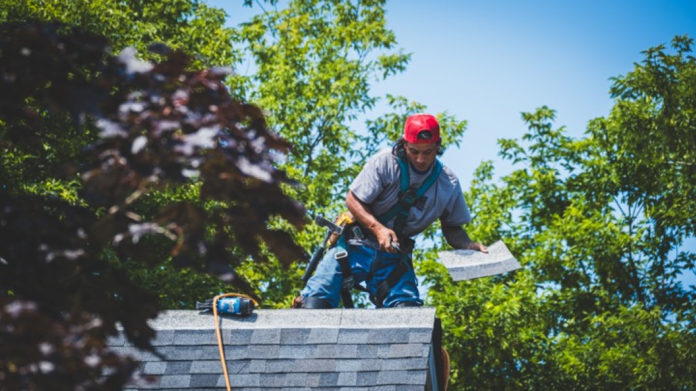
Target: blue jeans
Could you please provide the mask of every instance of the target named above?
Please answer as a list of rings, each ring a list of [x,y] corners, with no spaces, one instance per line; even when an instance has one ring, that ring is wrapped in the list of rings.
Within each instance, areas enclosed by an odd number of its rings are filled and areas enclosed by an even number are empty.
[[[366,286],[372,296],[376,296],[379,285],[398,265],[401,260],[401,254],[393,254],[359,245],[347,245],[348,259],[355,283],[366,282]],[[338,307],[341,299],[340,291],[343,277],[339,263],[334,257],[339,248],[335,247],[328,250],[314,273],[301,293],[303,298],[314,297],[325,300],[334,308]],[[412,267],[408,267],[408,269],[397,283],[388,293],[383,303],[383,307],[393,307],[400,303],[409,302],[419,305],[423,304],[419,297],[416,277]]]

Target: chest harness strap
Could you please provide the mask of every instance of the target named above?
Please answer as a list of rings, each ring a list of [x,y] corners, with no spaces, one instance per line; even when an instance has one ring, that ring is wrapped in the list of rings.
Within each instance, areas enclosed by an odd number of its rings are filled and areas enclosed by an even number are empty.
[[[400,191],[398,201],[388,210],[377,218],[380,223],[385,224],[394,218],[393,230],[398,238],[402,236],[411,209],[437,180],[443,168],[442,164],[437,158],[430,174],[417,190],[409,188],[410,183],[408,162],[403,156],[399,156],[398,160],[400,171]],[[355,284],[348,258],[347,246],[344,233],[336,244],[338,248],[335,257],[340,266],[343,277],[341,292],[344,308],[354,308],[350,289],[354,288],[364,291],[368,291],[359,284]],[[370,297],[376,306],[381,308],[385,299],[390,291],[408,270],[413,268],[410,252],[402,252],[399,264],[378,287],[376,297]]]

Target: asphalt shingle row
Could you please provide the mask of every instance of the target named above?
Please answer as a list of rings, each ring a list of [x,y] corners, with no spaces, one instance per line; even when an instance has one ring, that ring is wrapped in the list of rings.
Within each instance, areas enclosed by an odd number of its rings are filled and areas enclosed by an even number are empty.
[[[423,370],[427,368],[427,357],[409,358],[384,360],[374,359],[350,359],[328,360],[252,360],[227,361],[227,369],[229,374],[280,373],[304,373],[327,372],[367,372],[405,370]],[[222,372],[220,360],[205,360],[203,361],[191,361],[147,362],[142,365],[142,372],[147,375],[194,374],[217,374]]]
[[[381,385],[383,386],[361,387],[266,387],[262,388],[258,387],[238,387],[233,391],[423,391],[423,385]],[[185,388],[172,387],[162,388],[162,386],[150,386],[147,390],[186,391],[197,391],[220,390],[220,387],[215,386],[183,387]],[[135,391],[144,388],[140,387],[141,388],[126,388],[125,391]]]
[[[425,370],[415,371],[398,371],[364,372],[322,373],[293,373],[271,374],[230,374],[229,378],[231,387],[259,387],[264,389],[271,388],[308,387],[314,389],[321,387],[367,387],[387,385],[421,385],[425,383],[427,374]],[[225,387],[224,374],[189,374],[187,375],[168,375],[154,376],[152,382],[140,384],[140,389],[203,388],[207,387],[214,388]]]
[[[317,344],[332,344],[347,345],[356,344],[405,343],[430,343],[432,335],[432,328],[412,328],[406,327],[369,329],[371,328],[361,328],[313,327],[313,328],[239,329],[222,331],[223,345],[294,345]],[[152,342],[153,346],[188,345],[202,346],[207,345],[217,345],[217,337],[214,329],[208,330],[158,330],[156,337]],[[131,346],[122,335],[109,340],[110,346]]]
[[[226,360],[238,360],[261,359],[265,360],[284,359],[333,359],[346,358],[369,359],[386,359],[416,357],[427,357],[430,345],[416,344],[347,345],[294,345],[286,346],[276,345],[224,346]],[[217,346],[168,346],[156,348],[157,352],[168,360],[174,361],[219,359],[219,351]],[[116,347],[111,349],[122,355],[129,355],[140,361],[146,362],[151,361],[162,361],[155,354],[142,351],[134,347]]]

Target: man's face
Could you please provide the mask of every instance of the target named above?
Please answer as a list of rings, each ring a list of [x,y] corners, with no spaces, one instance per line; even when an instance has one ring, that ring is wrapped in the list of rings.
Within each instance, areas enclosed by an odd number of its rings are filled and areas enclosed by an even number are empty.
[[[409,162],[411,164],[419,171],[425,171],[432,165],[436,158],[440,142],[429,144],[414,144],[406,142],[405,147],[406,155]]]

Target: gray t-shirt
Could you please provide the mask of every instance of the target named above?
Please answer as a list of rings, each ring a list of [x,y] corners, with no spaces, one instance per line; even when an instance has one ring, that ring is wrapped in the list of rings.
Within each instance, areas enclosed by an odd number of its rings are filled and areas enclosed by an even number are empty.
[[[470,214],[462,193],[461,187],[457,176],[445,165],[437,180],[411,209],[404,231],[404,235],[411,237],[418,235],[439,218],[444,226],[460,226],[467,223],[471,220]],[[398,200],[400,189],[400,170],[397,156],[393,156],[391,147],[382,150],[368,160],[362,171],[351,184],[350,189],[358,199],[369,205],[374,216],[378,217],[390,209]],[[418,173],[409,165],[410,188],[417,189],[427,179],[434,166],[424,173]],[[385,226],[392,228],[395,219],[391,219]]]

